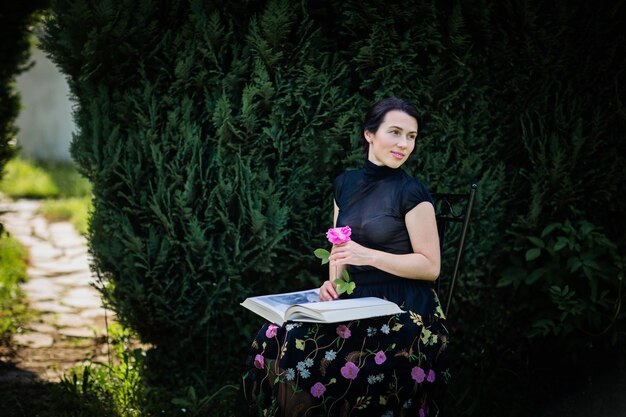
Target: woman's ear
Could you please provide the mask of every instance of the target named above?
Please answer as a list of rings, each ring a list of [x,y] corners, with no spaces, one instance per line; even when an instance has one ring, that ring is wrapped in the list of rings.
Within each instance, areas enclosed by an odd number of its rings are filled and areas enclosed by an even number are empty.
[[[364,136],[366,141],[371,144],[373,139],[373,133],[367,130],[364,131]]]

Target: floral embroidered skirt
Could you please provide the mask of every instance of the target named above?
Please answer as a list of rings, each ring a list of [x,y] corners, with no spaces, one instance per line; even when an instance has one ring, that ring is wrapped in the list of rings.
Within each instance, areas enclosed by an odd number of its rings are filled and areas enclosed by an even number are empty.
[[[430,311],[417,312],[405,307],[405,313],[382,317],[331,324],[321,324],[288,322],[283,327],[268,323],[262,327],[252,344],[243,379],[244,391],[251,415],[274,416],[440,416],[440,397],[450,376],[445,355],[447,336],[440,304],[433,290],[428,290],[430,300],[426,304]]]

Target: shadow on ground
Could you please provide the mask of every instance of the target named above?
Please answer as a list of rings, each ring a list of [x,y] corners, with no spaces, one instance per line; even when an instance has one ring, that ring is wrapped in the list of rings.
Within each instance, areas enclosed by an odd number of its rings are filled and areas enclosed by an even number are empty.
[[[51,410],[51,404],[54,404],[53,397],[57,395],[58,384],[43,382],[39,380],[37,374],[19,368],[13,363],[0,361],[0,415],[7,417],[55,417],[59,415],[59,410],[55,407]]]
[[[599,373],[591,378],[581,374],[579,384],[573,383],[570,393],[547,403],[538,417],[626,417],[626,374],[625,370],[613,369]]]

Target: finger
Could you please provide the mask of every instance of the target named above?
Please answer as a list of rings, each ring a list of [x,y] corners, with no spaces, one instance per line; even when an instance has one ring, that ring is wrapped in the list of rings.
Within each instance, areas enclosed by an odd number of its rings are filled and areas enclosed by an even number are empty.
[[[334,282],[328,281],[329,284],[327,288],[327,291],[329,295],[333,300],[338,298],[338,294],[336,291],[336,285]]]
[[[330,291],[325,291],[324,293],[320,292],[320,300],[323,301],[331,301],[337,298],[337,296],[330,293]]]
[[[342,243],[333,245],[332,249],[331,250],[331,254],[340,251],[344,250],[348,242],[346,242]]]
[[[320,291],[320,300],[323,301],[328,301],[332,300],[332,296],[329,291],[328,289],[329,285],[329,281],[327,281],[321,286]]]

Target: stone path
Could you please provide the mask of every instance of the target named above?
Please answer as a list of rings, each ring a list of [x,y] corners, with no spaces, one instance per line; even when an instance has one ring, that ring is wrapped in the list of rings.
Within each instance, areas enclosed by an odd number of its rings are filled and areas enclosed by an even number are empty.
[[[94,278],[90,271],[86,239],[78,234],[69,222],[48,223],[37,211],[40,203],[32,200],[0,201],[0,219],[6,229],[28,249],[30,262],[27,272],[30,281],[22,285],[31,309],[35,312],[33,319],[26,325],[22,332],[14,337],[15,351],[0,351],[0,384],[16,384],[40,381],[58,381],[67,370],[86,360],[107,360],[105,314],[98,291],[92,285]],[[113,314],[108,310],[108,320]]]

